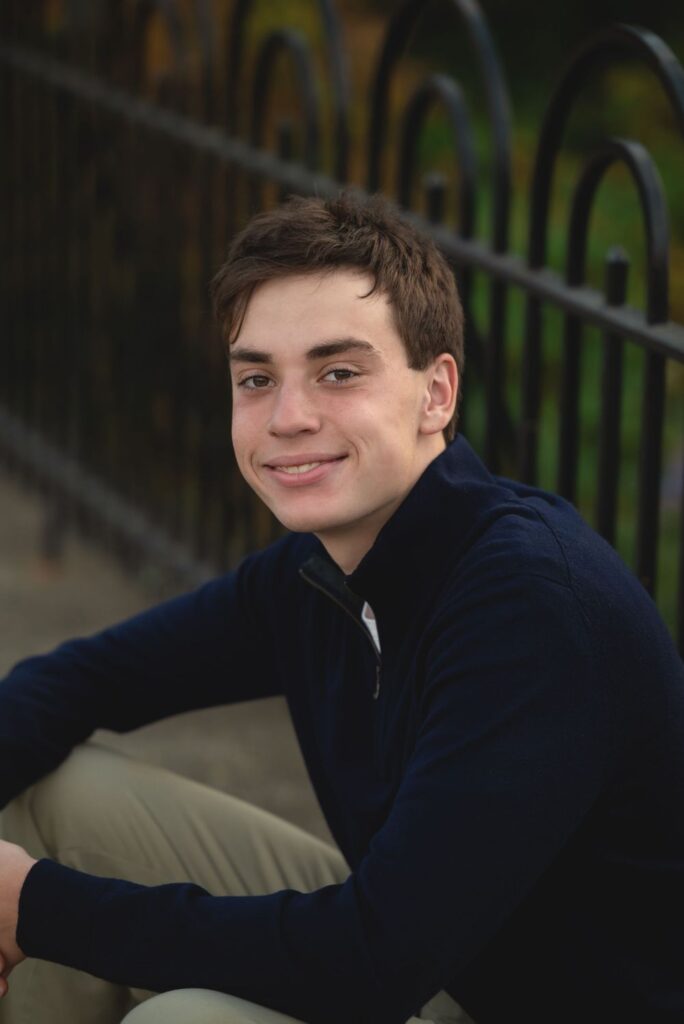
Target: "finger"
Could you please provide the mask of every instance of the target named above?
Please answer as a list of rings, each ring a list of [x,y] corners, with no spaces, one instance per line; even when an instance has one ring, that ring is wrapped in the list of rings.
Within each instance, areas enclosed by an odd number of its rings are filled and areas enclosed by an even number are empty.
[[[4,976],[0,976],[0,998],[4,997],[8,993],[9,985],[7,980]]]

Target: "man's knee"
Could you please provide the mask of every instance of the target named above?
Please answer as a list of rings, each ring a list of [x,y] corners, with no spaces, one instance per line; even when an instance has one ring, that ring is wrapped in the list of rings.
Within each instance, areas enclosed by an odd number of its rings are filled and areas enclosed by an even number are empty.
[[[106,833],[115,834],[126,817],[130,817],[131,785],[136,766],[123,756],[100,746],[86,744],[75,749],[61,765],[10,803],[2,812],[2,835],[6,840],[21,844],[35,857],[50,856],[59,859],[61,853],[73,846],[99,846],[107,842]]]
[[[123,1024],[300,1024],[293,1018],[234,996],[203,989],[183,989],[158,995],[140,1004],[124,1018]]]

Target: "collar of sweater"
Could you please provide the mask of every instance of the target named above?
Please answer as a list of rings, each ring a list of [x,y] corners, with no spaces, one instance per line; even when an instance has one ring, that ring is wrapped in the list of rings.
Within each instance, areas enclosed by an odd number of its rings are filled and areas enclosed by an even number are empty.
[[[490,474],[463,436],[459,435],[426,469],[395,513],[382,528],[375,542],[352,574],[345,576],[318,542],[318,552],[302,565],[302,575],[360,620],[363,601],[368,601],[377,618],[384,652],[386,641],[401,638],[412,618],[427,605],[489,518],[485,514],[508,496],[505,487]]]

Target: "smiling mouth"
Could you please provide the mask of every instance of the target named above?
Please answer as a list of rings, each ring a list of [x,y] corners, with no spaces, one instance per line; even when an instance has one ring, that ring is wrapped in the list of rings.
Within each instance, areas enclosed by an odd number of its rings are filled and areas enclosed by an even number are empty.
[[[323,464],[321,461],[315,461],[293,466],[285,466],[275,467],[278,471],[293,475],[304,473],[309,471]]]
[[[265,463],[266,467],[272,471],[277,473],[295,477],[300,475],[303,476],[314,471],[319,468],[334,464],[342,461],[346,458],[346,454],[341,456],[316,459],[312,459],[308,461],[299,463],[293,463],[288,459],[287,464],[283,464],[280,460],[276,460],[272,463]]]

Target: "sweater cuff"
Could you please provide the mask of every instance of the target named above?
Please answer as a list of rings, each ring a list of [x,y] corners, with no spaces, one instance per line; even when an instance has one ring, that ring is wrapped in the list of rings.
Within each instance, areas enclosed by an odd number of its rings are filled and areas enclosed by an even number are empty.
[[[91,925],[94,908],[111,881],[80,872],[47,859],[41,859],[30,869],[20,893],[17,931],[17,943],[25,955],[51,961],[88,971]]]

